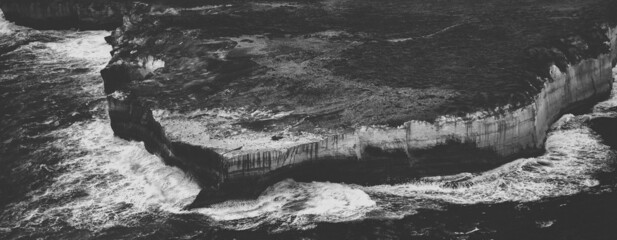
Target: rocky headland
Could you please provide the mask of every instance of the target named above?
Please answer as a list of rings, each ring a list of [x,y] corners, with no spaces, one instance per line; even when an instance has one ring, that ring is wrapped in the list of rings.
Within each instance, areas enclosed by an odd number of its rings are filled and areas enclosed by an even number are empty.
[[[612,71],[617,57],[617,3],[604,0],[536,1],[408,1],[328,0],[300,1],[152,1],[129,4],[120,0],[124,13],[122,24],[107,40],[113,47],[112,59],[101,73],[108,98],[111,126],[118,137],[144,142],[148,151],[158,155],[168,164],[180,167],[194,177],[203,189],[192,207],[210,204],[226,199],[254,197],[271,184],[285,178],[307,181],[322,180],[366,184],[399,182],[416,177],[485,169],[519,157],[541,153],[550,126],[565,113],[581,109],[610,95],[613,81]],[[8,18],[39,19],[40,14],[29,15],[6,9],[7,2],[1,7]],[[24,9],[14,2],[12,9]],[[596,126],[606,128],[600,119]]]

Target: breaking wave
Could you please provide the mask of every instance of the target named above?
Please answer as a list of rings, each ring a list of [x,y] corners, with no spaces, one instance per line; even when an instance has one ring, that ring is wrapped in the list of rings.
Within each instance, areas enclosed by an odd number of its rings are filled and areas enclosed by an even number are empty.
[[[9,205],[1,217],[0,227],[38,229],[56,225],[61,222],[75,228],[97,230],[118,226],[139,226],[143,224],[139,219],[147,213],[170,215],[197,214],[211,219],[213,224],[229,229],[242,230],[267,226],[274,231],[290,229],[308,229],[320,222],[338,222],[372,218],[397,218],[415,213],[419,209],[438,209],[447,204],[465,204],[536,201],[551,197],[572,195],[599,185],[595,175],[610,170],[615,158],[613,151],[601,142],[594,132],[580,122],[582,117],[566,115],[554,127],[546,143],[546,154],[533,158],[519,159],[485,172],[425,178],[410,182],[392,185],[364,186],[324,182],[301,183],[288,179],[275,184],[262,193],[257,199],[228,201],[208,207],[186,211],[181,209],[190,203],[200,191],[198,185],[178,168],[165,165],[158,157],[147,152],[142,143],[127,141],[114,137],[107,118],[78,123],[49,134],[56,139],[53,145],[66,155],[60,163],[46,170],[58,173],[49,188],[31,192],[26,201]],[[98,79],[99,84],[84,85],[84,90],[100,94],[101,86],[98,71],[108,61],[110,48],[103,39],[109,32],[99,31],[89,32],[51,31],[45,34],[62,36],[61,40],[29,42],[19,48],[34,50],[41,65],[34,70],[39,71],[48,63],[48,71],[65,71],[56,65],[67,65],[66,68],[84,68],[86,78]],[[595,106],[597,111],[613,110],[617,103],[613,98]],[[13,25],[0,19],[0,34],[13,32]]]
[[[251,229],[265,224],[276,226],[274,230],[281,230],[290,228],[303,229],[312,227],[316,222],[336,222],[356,220],[364,218],[369,211],[374,209],[376,204],[367,194],[355,186],[325,182],[301,183],[288,179],[276,184],[267,189],[257,200],[235,201],[229,201],[206,208],[195,210],[221,222],[221,226],[238,230]]]
[[[276,230],[292,228],[299,229],[311,228],[317,222],[329,222],[350,221],[365,218],[398,218],[415,213],[420,209],[440,209],[446,204],[489,204],[505,202],[531,202],[553,197],[572,195],[588,190],[601,183],[596,178],[598,173],[614,171],[615,152],[601,142],[600,137],[584,124],[586,118],[596,113],[600,114],[617,106],[614,87],[611,99],[597,104],[594,108],[594,113],[580,116],[566,115],[554,124],[546,142],[546,153],[538,157],[519,159],[488,171],[477,173],[465,173],[449,176],[428,177],[406,183],[391,185],[365,186],[319,182],[305,183],[298,183],[288,179],[268,188],[257,200],[231,201],[196,210],[220,222],[223,227],[234,229],[249,229],[264,225],[274,226]]]
[[[10,22],[5,19],[4,14],[1,9],[0,12],[0,35],[4,35],[13,33],[13,31],[17,26]]]
[[[597,136],[586,127],[570,129],[557,129],[550,134],[546,145],[547,153],[539,157],[520,159],[483,173],[464,173],[456,175],[424,178],[416,181],[394,185],[362,186],[321,182],[299,183],[287,179],[269,188],[257,200],[237,201],[230,201],[197,211],[223,222],[223,226],[235,229],[246,229],[264,225],[276,225],[277,229],[297,228],[301,229],[313,226],[314,222],[329,222],[350,221],[368,217],[379,218],[398,218],[415,213],[419,209],[439,209],[444,204],[465,204],[536,201],[546,198],[576,194],[600,183],[593,177],[600,172],[612,171],[611,164],[615,156],[608,146],[601,144]],[[573,115],[566,115],[556,125],[566,125],[571,121],[577,121]]]
[[[594,178],[597,173],[607,171],[612,171],[610,162],[614,159],[614,155],[608,146],[601,144],[598,138],[590,129],[585,127],[573,129],[560,129],[551,133],[547,140],[546,146],[547,154],[534,158],[519,159],[492,170],[477,174],[460,174],[455,176],[427,178],[414,182],[397,185],[386,185],[367,187],[363,190],[375,195],[438,200],[456,204],[497,203],[509,201],[524,202],[535,201],[550,197],[554,197],[574,194],[599,184],[599,181]],[[567,122],[572,115],[562,117],[561,123]]]
[[[198,185],[178,168],[165,165],[158,157],[147,152],[141,142],[126,141],[115,137],[106,120],[96,120],[91,122],[75,124],[68,128],[51,134],[59,139],[53,146],[64,149],[69,155],[82,155],[62,161],[55,170],[63,172],[45,192],[34,193],[32,201],[20,203],[13,208],[22,209],[29,205],[42,206],[23,213],[24,218],[17,222],[15,227],[36,227],[52,218],[62,219],[73,227],[97,230],[117,225],[128,226],[143,212],[160,211],[176,214],[192,213],[181,209],[192,201],[200,191]],[[305,228],[316,222],[330,222],[345,221],[362,218],[375,204],[367,194],[355,187],[342,184],[317,182],[309,183],[299,183],[292,180],[285,180],[274,185],[264,192],[258,199],[249,201],[230,201],[196,211],[221,222],[222,226],[234,229],[248,229],[268,223],[280,225],[282,229],[287,228]],[[53,199],[63,199],[56,204],[44,204]]]
[[[546,144],[547,153],[537,158],[520,159],[486,172],[433,177],[396,185],[363,186],[323,182],[300,183],[289,179],[273,185],[254,200],[234,200],[191,211],[182,210],[199,192],[199,187],[178,168],[165,165],[158,157],[147,152],[142,143],[122,140],[114,137],[106,119],[77,124],[52,134],[60,139],[54,143],[56,147],[65,149],[69,155],[80,155],[68,159],[57,166],[62,173],[46,191],[34,194],[31,202],[23,203],[22,208],[31,203],[41,207],[23,212],[24,218],[16,223],[18,227],[35,227],[53,218],[62,219],[74,227],[94,230],[114,226],[131,226],[143,212],[159,211],[168,214],[202,214],[213,220],[214,224],[228,229],[241,230],[267,226],[274,231],[311,228],[320,222],[337,222],[371,218],[398,218],[414,213],[419,209],[439,209],[445,204],[464,204],[535,201],[550,197],[569,195],[583,191],[600,183],[593,176],[599,172],[612,171],[610,163],[614,160],[614,154],[607,146],[603,145],[592,131],[583,126],[567,127],[578,118],[567,114],[557,123]],[[58,204],[40,204],[54,199],[66,199]]]
[[[53,184],[43,192],[34,193],[31,201],[18,203],[13,209],[28,209],[22,213],[23,218],[16,222],[14,227],[27,228],[43,227],[50,219],[61,220],[76,228],[97,229],[120,225],[130,226],[134,218],[143,212],[161,209],[178,209],[190,203],[198,192],[200,188],[178,168],[165,166],[156,156],[147,152],[141,143],[125,141],[114,137],[107,121],[97,120],[92,122],[75,124],[68,128],[51,134],[60,138],[53,145],[65,150],[68,155],[80,156],[69,158],[57,165],[57,169],[49,170],[63,172],[55,180]],[[27,206],[41,206],[34,209],[27,208]]]
[[[138,219],[142,213],[161,211],[170,214],[185,214],[192,213],[181,209],[192,202],[200,190],[199,186],[182,171],[178,168],[165,165],[158,157],[147,152],[141,142],[125,141],[114,136],[107,120],[100,120],[78,123],[50,134],[59,139],[53,145],[64,150],[69,157],[49,171],[57,171],[62,172],[45,191],[32,193],[31,200],[12,206],[14,210],[20,209],[24,211],[15,216],[13,228],[36,228],[43,227],[52,219],[63,221],[73,227],[82,229],[99,230],[115,226],[129,226],[139,223]],[[230,201],[196,211],[210,217],[223,227],[234,229],[249,229],[266,224],[278,225],[277,229],[300,228],[307,228],[318,222],[335,222],[362,219],[375,205],[368,195],[357,187],[343,184],[318,182],[308,183],[299,183],[292,180],[285,180],[274,185],[268,189],[257,200],[241,201]],[[28,208],[28,206],[40,206],[35,208]]]

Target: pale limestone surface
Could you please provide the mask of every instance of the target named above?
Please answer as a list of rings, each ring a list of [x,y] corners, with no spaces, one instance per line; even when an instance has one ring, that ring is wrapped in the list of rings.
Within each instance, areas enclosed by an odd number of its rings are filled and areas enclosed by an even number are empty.
[[[228,170],[230,175],[260,175],[275,169],[309,161],[326,161],[334,158],[363,160],[363,147],[370,146],[389,151],[404,150],[409,154],[410,150],[431,148],[453,139],[465,143],[474,143],[477,147],[491,149],[501,156],[508,156],[526,149],[539,148],[543,145],[550,127],[563,113],[591,98],[601,96],[610,92],[613,82],[611,61],[617,53],[617,28],[612,28],[608,33],[611,40],[611,53],[601,55],[595,59],[588,59],[569,67],[566,72],[561,72],[554,64],[551,68],[552,79],[547,80],[543,89],[535,98],[533,103],[517,110],[505,105],[503,114],[481,112],[470,114],[464,118],[444,116],[432,123],[421,121],[408,121],[401,128],[363,127],[352,133],[323,137],[322,141],[301,144],[284,150],[268,150],[236,155],[230,158],[230,164]]]

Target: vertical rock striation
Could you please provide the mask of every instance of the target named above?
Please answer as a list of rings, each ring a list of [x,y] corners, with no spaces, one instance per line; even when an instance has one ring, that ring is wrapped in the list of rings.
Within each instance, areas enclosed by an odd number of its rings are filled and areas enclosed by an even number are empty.
[[[190,207],[202,206],[231,198],[253,197],[273,183],[282,179],[344,181],[364,184],[398,182],[418,176],[468,171],[499,164],[517,157],[532,155],[542,151],[549,127],[563,114],[607,97],[613,84],[612,70],[617,60],[617,19],[601,19],[613,24],[596,25],[593,29],[581,33],[577,27],[555,30],[572,35],[529,50],[528,67],[516,61],[491,62],[512,52],[507,48],[500,48],[499,43],[527,46],[508,42],[507,29],[491,24],[493,15],[474,15],[478,22],[439,15],[440,6],[426,12],[435,12],[435,16],[401,14],[399,7],[378,6],[377,14],[391,14],[388,24],[401,28],[383,29],[355,21],[355,5],[341,1],[331,5],[297,3],[274,4],[267,2],[204,6],[198,0],[176,9],[123,0],[7,0],[0,2],[0,7],[9,21],[41,29],[111,29],[123,25],[106,40],[114,47],[110,63],[101,72],[108,101],[111,126],[118,137],[143,142],[148,151],[161,157],[166,164],[177,166],[191,175],[204,189]],[[290,142],[271,147],[275,140],[235,150],[236,146],[209,146],[205,136],[197,136],[188,140],[166,132],[165,122],[156,120],[151,109],[188,104],[187,110],[194,110],[204,106],[197,101],[177,96],[197,94],[201,96],[228,91],[237,95],[272,93],[269,84],[291,92],[322,94],[321,88],[302,83],[317,78],[333,81],[320,86],[345,87],[335,94],[372,92],[383,103],[393,99],[393,106],[417,101],[428,107],[392,107],[409,110],[393,118],[399,127],[367,126],[374,122],[370,115],[349,115],[363,117],[363,124],[298,143]],[[376,54],[389,50],[385,57],[406,60],[389,64],[397,73],[387,77],[403,82],[401,86],[383,81],[378,84],[358,82],[354,74],[334,74],[336,62],[327,59],[350,59],[357,63],[363,61],[366,52]],[[514,88],[512,100],[496,101],[504,106],[482,105],[491,97],[481,98],[481,104],[458,102],[468,114],[444,115],[434,119],[436,106],[449,104],[447,97],[471,91],[459,84],[468,80],[474,86],[489,83],[492,76],[506,77],[477,95],[499,92],[502,99]],[[452,49],[460,39],[466,41],[466,49],[489,62],[477,65],[490,73],[474,83],[474,74],[465,69],[475,60],[466,59],[465,51],[451,52],[450,67],[435,69],[435,57],[426,62],[403,56],[415,51],[431,51],[435,48]],[[573,20],[555,20],[570,13],[549,2],[540,2],[546,9],[556,9],[555,14],[543,19],[544,12],[530,13],[536,22],[552,21],[538,28],[527,29],[535,40],[524,44],[540,41],[537,33],[545,28],[571,24]],[[406,95],[421,92],[426,80],[400,78],[408,71],[429,71],[428,77],[445,76],[445,80],[433,80],[435,85],[446,84],[436,96],[423,95],[405,100]],[[352,100],[321,95],[327,99],[314,109],[325,119],[310,126],[340,120],[337,108],[319,109],[326,104]],[[530,72],[538,76],[526,87],[518,80],[513,88],[502,89],[508,80],[528,77]],[[306,119],[311,116],[296,98],[285,102]],[[409,22],[440,17],[435,25],[408,27]],[[408,30],[421,38],[407,38],[403,41],[386,41]],[[505,73],[522,69],[515,77],[495,72],[511,63],[521,64],[510,67]],[[355,67],[371,67],[372,60],[356,66],[339,64],[341,69],[357,72]],[[436,73],[441,71],[468,74],[460,81],[452,81],[452,75]],[[490,41],[491,51],[481,52],[476,42]],[[417,9],[416,4],[400,2],[401,8]],[[466,12],[465,4],[453,10],[472,15],[477,11]],[[162,82],[151,78],[161,72],[166,74]],[[520,27],[506,15],[505,25]],[[367,74],[384,73],[379,65]],[[357,108],[357,104],[344,103],[339,106]],[[476,111],[481,105],[492,109]],[[500,55],[482,56],[499,51]],[[260,83],[249,88],[251,81]],[[495,11],[490,6],[482,11]],[[591,15],[589,22],[598,20]],[[276,133],[262,129],[267,134]],[[130,9],[130,15],[122,15]],[[597,127],[605,127],[599,121]]]
[[[148,150],[159,155],[169,164],[178,166],[193,175],[204,189],[191,207],[206,205],[226,199],[255,196],[269,185],[284,178],[292,177],[301,180],[324,180],[369,183],[399,181],[411,176],[460,171],[470,166],[499,164],[516,157],[534,154],[542,150],[550,126],[564,113],[606,97],[610,93],[613,81],[612,70],[617,52],[617,29],[605,27],[600,30],[610,41],[610,51],[605,51],[592,58],[587,58],[560,68],[553,62],[550,66],[542,88],[528,105],[516,107],[506,106],[488,111],[472,113],[464,117],[443,116],[432,122],[412,120],[398,128],[378,127],[360,127],[353,132],[329,136],[319,141],[276,150],[257,150],[246,152],[221,154],[207,148],[169,140],[160,124],[155,121],[149,108],[144,106],[128,86],[137,78],[143,78],[146,64],[136,66],[123,63],[112,64],[102,71],[109,102],[109,110],[112,127],[118,136],[144,142]]]

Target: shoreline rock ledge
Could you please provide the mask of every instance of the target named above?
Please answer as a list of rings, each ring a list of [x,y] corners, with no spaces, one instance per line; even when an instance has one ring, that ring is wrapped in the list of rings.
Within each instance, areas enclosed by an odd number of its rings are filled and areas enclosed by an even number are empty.
[[[564,114],[584,108],[609,96],[613,82],[612,70],[617,58],[617,3],[608,0],[528,1],[524,3],[499,0],[471,3],[465,0],[441,1],[428,0],[404,1],[335,0],[331,1],[197,1],[136,3],[126,9],[122,25],[106,39],[113,47],[111,62],[101,72],[108,101],[111,126],[118,137],[144,142],[147,150],[160,156],[167,164],[179,167],[192,176],[203,189],[190,208],[204,206],[229,199],[255,197],[271,184],[286,178],[302,181],[332,181],[368,184],[403,182],[418,177],[484,170],[517,158],[541,154],[549,127]]]

